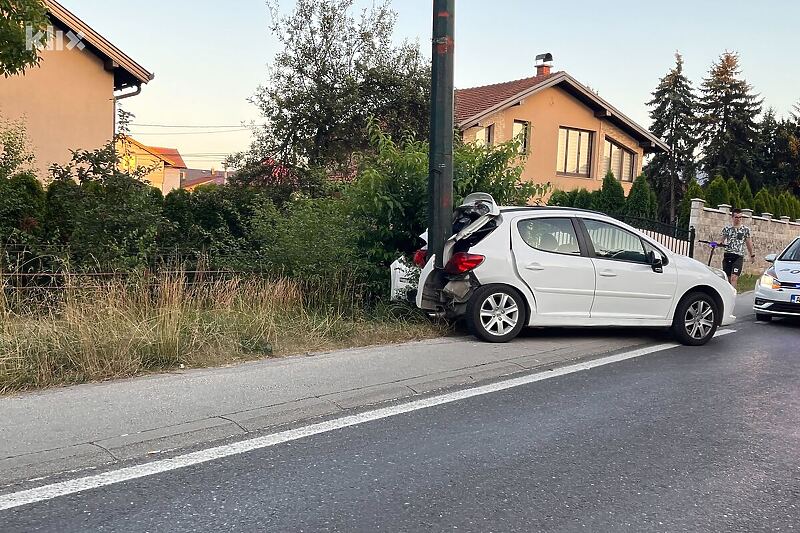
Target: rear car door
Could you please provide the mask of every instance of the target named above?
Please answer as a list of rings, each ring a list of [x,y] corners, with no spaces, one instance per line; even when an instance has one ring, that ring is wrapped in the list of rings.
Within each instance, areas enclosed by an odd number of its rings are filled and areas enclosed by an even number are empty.
[[[536,304],[536,316],[546,318],[574,317],[579,318],[589,318],[594,297],[595,283],[596,278],[593,264],[586,247],[580,247],[579,228],[572,217],[530,217],[517,220],[512,226],[512,248],[516,269],[522,279],[533,292]]]
[[[581,218],[596,273],[596,290],[591,312],[591,318],[656,319],[664,319],[668,317],[677,288],[677,268],[657,248],[634,233],[612,223],[588,218]],[[652,250],[661,256],[664,263],[663,272],[655,272],[647,259],[647,252]]]

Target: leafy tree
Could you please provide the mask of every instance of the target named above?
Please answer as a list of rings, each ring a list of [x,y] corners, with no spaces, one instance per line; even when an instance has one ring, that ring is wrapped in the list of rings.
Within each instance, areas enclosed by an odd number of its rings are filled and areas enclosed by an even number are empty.
[[[759,216],[765,213],[769,213],[771,209],[769,195],[768,191],[766,189],[762,189],[755,195],[754,200],[754,214],[759,215]]]
[[[711,181],[706,188],[705,193],[705,198],[707,202],[707,207],[716,208],[720,205],[725,204],[730,204],[730,197],[726,180],[721,176],[718,175],[715,179]]]
[[[0,0],[0,74],[7,77],[23,73],[26,68],[38,65],[40,60],[39,49],[46,41],[46,34],[45,29],[48,24],[47,9],[42,0]],[[34,38],[34,42],[27,42],[30,37]]]
[[[696,119],[698,104],[691,82],[683,72],[683,57],[677,52],[675,56],[676,64],[660,81],[647,105],[651,107],[650,116],[652,122],[651,131],[663,140],[670,148],[669,152],[654,155],[646,170],[662,208],[661,217],[674,222],[685,183],[694,178],[696,173],[695,150],[698,144]]]
[[[354,169],[352,154],[369,149],[368,117],[374,117],[380,126],[398,139],[408,134],[418,141],[427,138],[429,95],[429,66],[416,44],[407,43],[397,46],[392,42],[396,13],[384,2],[365,9],[357,19],[352,14],[354,0],[298,0],[293,13],[281,15],[277,0],[269,0],[268,5],[272,14],[271,31],[281,48],[270,67],[268,84],[260,88],[252,100],[262,113],[266,125],[255,132],[257,139],[246,156],[249,166],[271,160],[288,167],[321,167],[341,169],[351,173]]]
[[[610,171],[605,177],[601,188],[594,202],[593,208],[610,216],[615,217],[619,217],[625,215],[625,195],[624,190],[620,182],[614,176]]]
[[[725,177],[754,175],[755,165],[755,142],[757,135],[756,117],[760,114],[762,101],[757,95],[753,94],[751,86],[741,78],[738,54],[726,51],[712,66],[701,86],[701,140],[703,138],[701,166],[708,175],[721,175]]]
[[[746,177],[741,180],[739,184],[738,189],[740,204],[739,208],[748,209],[754,209],[754,198],[750,184],[749,180]]]
[[[655,219],[657,215],[657,204],[653,202],[653,192],[645,175],[642,174],[636,178],[634,182],[625,204],[625,215],[631,217],[649,219]]]

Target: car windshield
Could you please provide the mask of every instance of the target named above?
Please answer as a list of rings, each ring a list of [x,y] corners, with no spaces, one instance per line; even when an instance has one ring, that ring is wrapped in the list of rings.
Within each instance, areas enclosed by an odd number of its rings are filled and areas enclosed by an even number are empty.
[[[800,262],[800,239],[798,239],[780,256],[779,260],[783,261]]]

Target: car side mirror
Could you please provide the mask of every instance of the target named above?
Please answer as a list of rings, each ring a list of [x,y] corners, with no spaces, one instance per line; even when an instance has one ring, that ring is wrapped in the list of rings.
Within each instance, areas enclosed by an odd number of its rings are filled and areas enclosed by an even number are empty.
[[[770,263],[774,263],[777,259],[777,255],[775,254],[768,254],[764,259],[766,262]]]
[[[647,261],[650,265],[652,269],[655,273],[663,273],[663,261],[662,257],[651,250],[646,253]]]

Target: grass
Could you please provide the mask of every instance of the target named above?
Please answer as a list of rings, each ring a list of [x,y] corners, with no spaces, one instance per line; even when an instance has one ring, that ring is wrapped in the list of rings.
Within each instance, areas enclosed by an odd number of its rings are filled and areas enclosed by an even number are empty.
[[[755,290],[756,285],[760,277],[759,275],[749,274],[743,274],[738,280],[737,289],[740,294],[742,293],[749,292]]]
[[[224,365],[261,358],[376,344],[400,342],[442,335],[444,328],[433,324],[406,306],[378,306],[367,313],[353,287],[337,283],[303,285],[286,279],[239,278],[189,285],[179,273],[148,280],[107,282],[87,288],[67,283],[56,299],[32,303],[7,297],[10,291],[0,291],[0,393],[119,378],[185,367],[192,368]]]

